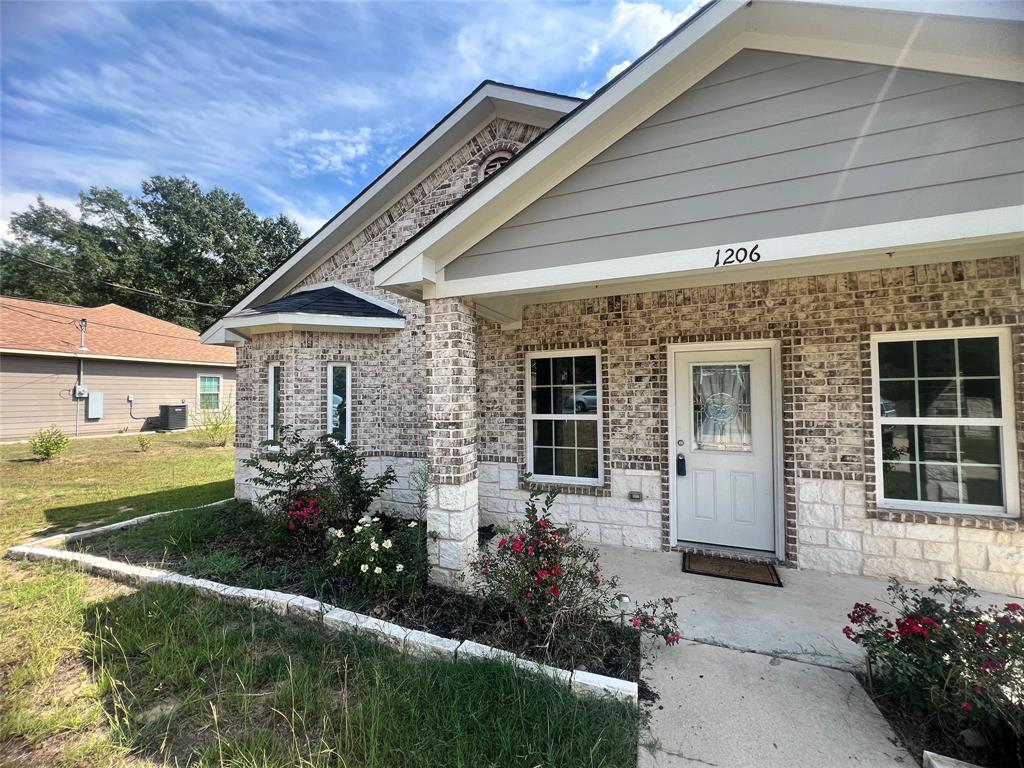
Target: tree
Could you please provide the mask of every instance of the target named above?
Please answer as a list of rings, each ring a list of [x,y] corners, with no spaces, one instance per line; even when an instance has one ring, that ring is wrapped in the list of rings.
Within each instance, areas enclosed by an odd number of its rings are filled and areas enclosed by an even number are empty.
[[[140,196],[130,196],[112,188],[94,188],[79,194],[79,217],[46,203],[43,198],[10,219],[11,238],[0,247],[0,292],[6,295],[87,306],[115,303],[200,331],[212,324],[300,245],[302,238],[298,225],[286,216],[263,217],[250,210],[241,196],[216,187],[205,194],[197,183],[189,178],[155,176],[142,182]],[[117,286],[152,292],[160,296],[147,295]],[[182,298],[211,305],[191,304]]]

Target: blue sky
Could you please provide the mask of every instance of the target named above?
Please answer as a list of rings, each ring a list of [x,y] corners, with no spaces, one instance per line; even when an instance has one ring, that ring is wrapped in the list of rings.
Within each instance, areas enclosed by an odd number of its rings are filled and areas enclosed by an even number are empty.
[[[223,2],[64,3],[3,1],[0,5],[2,31],[2,129],[0,133],[0,225],[40,194],[53,203],[72,208],[79,189],[102,184],[137,192],[140,180],[154,174],[193,176],[206,188],[215,185],[241,193],[260,214],[290,214],[308,234],[335,212],[484,78],[577,95],[589,94],[693,12],[698,2],[577,2],[573,3],[423,2],[325,3]]]

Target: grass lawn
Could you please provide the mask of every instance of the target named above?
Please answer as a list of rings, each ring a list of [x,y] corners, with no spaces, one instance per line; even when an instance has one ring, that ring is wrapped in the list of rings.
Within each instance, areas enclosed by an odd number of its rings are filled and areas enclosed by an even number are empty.
[[[48,462],[38,462],[33,459],[27,444],[0,445],[0,548],[6,548],[29,537],[122,520],[149,512],[200,505],[233,496],[234,453],[232,448],[205,448],[190,433],[153,435],[151,448],[143,453],[135,436],[72,440],[69,452]]]
[[[412,660],[362,638],[337,635],[266,612],[228,605],[168,586],[153,585],[137,590],[52,565],[0,562],[0,765],[62,766],[169,765],[228,766],[449,767],[634,766],[640,716],[633,707],[611,701],[578,699],[565,687],[501,665]],[[68,456],[43,464],[30,461],[27,446],[0,446],[0,548],[35,535],[102,524],[154,511],[202,504],[231,496],[232,451],[200,448],[189,435],[158,436],[149,452],[141,453],[133,437],[76,441]],[[214,578],[242,572],[250,582],[314,579],[308,568],[261,572],[259,551],[232,561],[215,552],[203,562],[200,544],[211,535],[229,536],[223,516],[193,512],[172,516],[175,545],[167,548],[167,559],[186,557]]]

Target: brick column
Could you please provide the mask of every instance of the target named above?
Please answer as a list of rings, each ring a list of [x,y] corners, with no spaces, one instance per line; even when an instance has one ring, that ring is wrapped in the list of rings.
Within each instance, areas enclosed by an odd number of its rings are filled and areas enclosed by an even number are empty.
[[[476,319],[472,302],[464,298],[432,299],[426,301],[426,343],[428,432],[427,443],[428,463],[434,482],[429,495],[427,519],[428,530],[437,534],[439,538],[428,542],[432,581],[450,585],[457,574],[464,572],[477,550],[478,496],[476,438],[477,416]]]

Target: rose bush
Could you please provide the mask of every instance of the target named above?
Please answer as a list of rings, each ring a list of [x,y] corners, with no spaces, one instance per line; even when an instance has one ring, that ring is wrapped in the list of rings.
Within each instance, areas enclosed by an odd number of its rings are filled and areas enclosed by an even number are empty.
[[[508,606],[511,617],[505,640],[515,647],[528,648],[547,657],[584,655],[606,639],[603,629],[607,622],[626,618],[617,599],[618,578],[602,574],[598,550],[586,546],[577,530],[571,524],[559,525],[552,519],[551,508],[557,496],[556,490],[543,495],[532,488],[526,507],[524,520],[501,534],[491,551],[484,550],[471,564],[472,586],[479,598]],[[680,638],[671,597],[638,606],[630,615],[627,627],[648,638],[661,638],[671,644]]]
[[[425,579],[427,566],[423,522],[416,520],[403,520],[375,516],[363,518],[353,525],[327,529],[329,561],[349,583],[356,585],[364,594],[377,599],[390,598],[418,591]]]
[[[1024,607],[1016,603],[986,607],[975,604],[978,593],[961,580],[949,582],[940,579],[923,594],[892,579],[887,589],[895,614],[890,618],[868,603],[856,603],[848,616],[850,623],[843,631],[850,640],[863,646],[868,656],[870,684],[897,708],[957,739],[969,728],[995,749],[1002,744],[1024,744]]]

